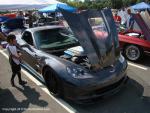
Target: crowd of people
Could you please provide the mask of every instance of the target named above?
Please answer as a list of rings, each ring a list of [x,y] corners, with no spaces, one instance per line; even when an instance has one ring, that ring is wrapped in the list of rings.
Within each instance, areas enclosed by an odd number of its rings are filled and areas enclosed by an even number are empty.
[[[113,17],[117,27],[118,29],[122,24],[124,26],[126,30],[132,30],[134,26],[135,21],[132,15],[131,10],[132,9],[127,9],[127,10],[123,8],[123,9],[119,11],[117,10],[112,11],[113,13]]]
[[[34,23],[36,22],[41,18],[52,18],[48,20],[50,21],[51,20],[56,22],[56,21],[60,24],[62,24],[62,18],[61,17],[63,16],[59,13],[39,13],[36,11],[29,11],[27,12],[19,11],[17,15],[18,18],[22,18],[26,20],[27,21],[25,22],[29,24],[29,28],[30,28],[34,27]],[[46,24],[46,19],[45,21],[41,21],[44,23],[45,22]]]

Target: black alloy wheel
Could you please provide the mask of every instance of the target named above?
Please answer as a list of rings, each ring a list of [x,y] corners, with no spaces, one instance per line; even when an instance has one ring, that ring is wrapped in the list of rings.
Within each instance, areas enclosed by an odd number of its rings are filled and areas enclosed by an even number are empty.
[[[44,73],[44,78],[47,86],[51,94],[54,94],[52,95],[58,96],[59,94],[58,88],[59,90],[58,85],[58,79],[56,77],[55,73],[49,69],[46,69]]]

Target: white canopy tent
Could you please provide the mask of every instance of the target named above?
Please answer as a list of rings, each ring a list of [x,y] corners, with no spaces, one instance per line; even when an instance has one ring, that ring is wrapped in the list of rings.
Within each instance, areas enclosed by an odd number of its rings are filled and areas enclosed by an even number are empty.
[[[32,9],[38,9],[42,8],[51,4],[62,3],[56,0],[0,0],[0,10],[24,10],[29,9],[27,10]]]
[[[0,0],[0,5],[34,5],[47,4],[51,4],[62,3],[56,0]]]

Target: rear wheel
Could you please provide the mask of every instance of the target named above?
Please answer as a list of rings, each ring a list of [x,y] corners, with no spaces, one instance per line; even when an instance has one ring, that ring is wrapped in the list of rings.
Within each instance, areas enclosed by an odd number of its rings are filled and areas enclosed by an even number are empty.
[[[60,95],[59,90],[59,82],[58,78],[57,78],[55,73],[53,73],[55,72],[49,69],[45,69],[44,76],[45,81],[48,88],[51,94],[55,95],[56,96]]]
[[[136,61],[140,59],[142,57],[143,53],[142,49],[139,47],[135,45],[129,45],[125,47],[124,53],[125,57],[131,61]]]

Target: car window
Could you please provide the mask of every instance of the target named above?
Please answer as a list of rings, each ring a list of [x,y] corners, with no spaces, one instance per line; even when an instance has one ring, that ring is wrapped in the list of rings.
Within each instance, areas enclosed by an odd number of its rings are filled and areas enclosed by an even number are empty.
[[[34,33],[34,37],[36,37],[35,39],[39,46],[39,48],[43,49],[54,48],[62,47],[62,48],[66,46],[68,46],[72,44],[77,44],[78,42],[75,38],[74,36],[69,30],[61,28],[56,28],[58,29],[50,29],[38,31]]]
[[[33,39],[31,33],[27,31],[26,30],[23,34],[22,39],[26,42],[31,45],[33,45]]]
[[[54,21],[54,19],[52,18],[40,18],[38,22],[39,23],[46,23]]]
[[[46,22],[51,22],[55,20],[52,18],[46,18]]]
[[[44,23],[45,22],[45,18],[40,18],[38,21],[38,23]]]

